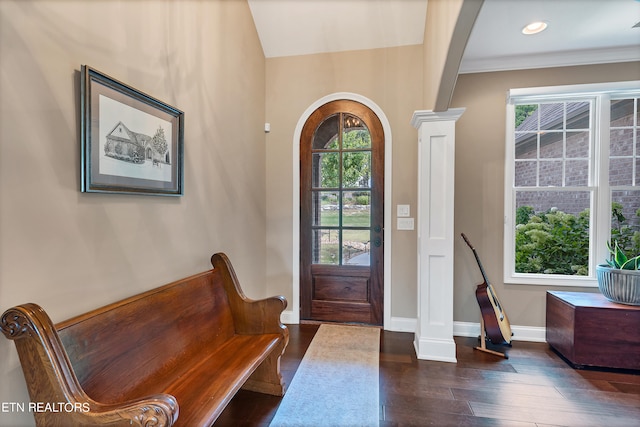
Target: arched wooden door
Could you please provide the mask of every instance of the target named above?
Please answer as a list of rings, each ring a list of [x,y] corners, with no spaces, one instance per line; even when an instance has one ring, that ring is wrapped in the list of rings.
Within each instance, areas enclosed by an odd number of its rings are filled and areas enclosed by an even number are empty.
[[[384,133],[381,122],[374,112],[359,102],[348,100],[336,100],[324,104],[310,115],[301,132],[300,149],[301,156],[300,199],[301,207],[300,228],[301,320],[352,322],[379,325],[383,324],[384,256]]]

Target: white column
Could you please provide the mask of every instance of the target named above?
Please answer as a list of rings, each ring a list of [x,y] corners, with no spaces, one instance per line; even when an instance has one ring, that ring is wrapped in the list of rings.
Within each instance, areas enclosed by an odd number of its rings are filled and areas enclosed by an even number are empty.
[[[443,112],[421,111],[414,112],[411,124],[418,129],[419,152],[418,157],[418,261],[417,324],[414,343],[418,359],[456,362],[456,348],[453,336],[453,294],[454,202],[455,130],[455,123],[464,111],[464,107]]]

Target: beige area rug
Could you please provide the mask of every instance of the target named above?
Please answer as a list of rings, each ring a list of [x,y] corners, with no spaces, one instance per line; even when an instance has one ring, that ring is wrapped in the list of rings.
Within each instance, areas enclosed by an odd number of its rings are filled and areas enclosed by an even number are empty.
[[[295,374],[271,424],[274,427],[284,426],[309,427],[338,427],[379,426],[379,364],[380,332],[378,328],[369,327],[322,324],[313,339]]]

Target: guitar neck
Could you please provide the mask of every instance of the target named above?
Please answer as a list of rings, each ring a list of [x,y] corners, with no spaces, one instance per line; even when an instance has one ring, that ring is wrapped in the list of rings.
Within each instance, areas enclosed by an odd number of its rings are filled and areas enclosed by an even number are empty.
[[[499,301],[487,277],[486,273],[478,255],[475,249],[471,244],[467,237],[463,233],[462,236],[463,238],[472,251],[484,280],[484,284],[486,284],[488,293],[495,307],[498,308],[502,316],[502,309]]]
[[[472,250],[478,265],[484,280],[484,284],[485,282],[488,286],[489,284],[489,282],[486,274],[482,264],[478,255],[475,249],[472,246]]]
[[[478,255],[475,249],[468,239],[464,233],[461,233],[461,235],[467,245],[469,246],[473,253],[480,270],[483,277],[484,281],[489,286],[489,282],[486,274],[482,264]]]

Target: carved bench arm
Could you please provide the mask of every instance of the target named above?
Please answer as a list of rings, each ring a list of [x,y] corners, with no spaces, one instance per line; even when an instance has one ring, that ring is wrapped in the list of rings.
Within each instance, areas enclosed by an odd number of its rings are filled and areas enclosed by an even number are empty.
[[[211,257],[211,262],[215,269],[219,270],[226,290],[234,317],[237,332],[243,334],[253,334],[274,333],[286,335],[288,341],[288,330],[280,321],[280,316],[287,306],[287,301],[283,296],[279,296],[258,300],[252,300],[246,297],[241,288],[234,270],[229,260],[225,254],[221,253],[216,253]]]
[[[78,425],[90,425],[95,423],[97,425],[137,425],[145,427],[160,427],[171,426],[177,420],[179,411],[177,402],[173,396],[165,394],[159,394],[138,400],[115,405],[106,405],[93,402],[90,406],[90,410],[83,414],[83,417],[78,417]]]
[[[277,347],[272,350],[270,354],[256,369],[248,380],[244,383],[243,388],[252,391],[280,396],[284,395],[286,387],[280,371],[280,359],[289,341],[289,329],[281,323],[280,317],[287,305],[286,299],[282,296],[256,300],[251,300],[244,295],[234,270],[226,255],[222,253],[212,255],[211,261],[214,268],[220,276],[228,298],[234,321],[236,333],[244,335],[271,334],[279,334],[281,338],[278,342]]]
[[[87,396],[78,381],[53,323],[44,310],[36,304],[31,303],[14,307],[4,312],[0,320],[0,328],[7,339],[14,340],[32,403],[44,406],[42,411],[34,410],[34,416],[38,425],[118,425],[171,426],[178,417],[178,405],[174,397],[166,394],[161,394],[134,401],[107,405],[96,402]],[[56,411],[47,410],[46,403],[59,406]]]

